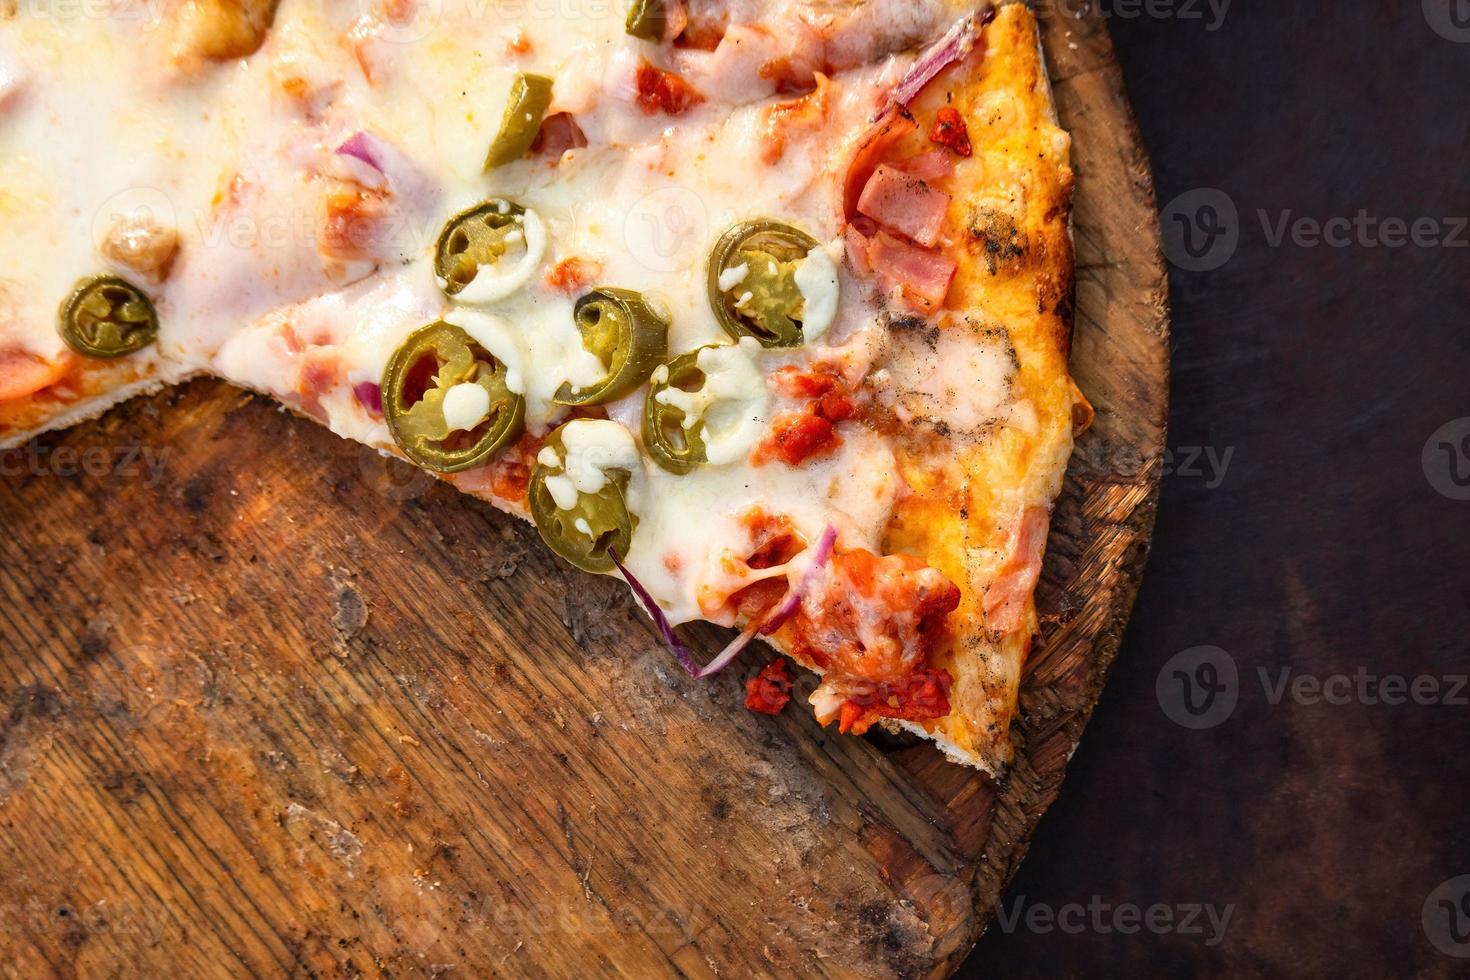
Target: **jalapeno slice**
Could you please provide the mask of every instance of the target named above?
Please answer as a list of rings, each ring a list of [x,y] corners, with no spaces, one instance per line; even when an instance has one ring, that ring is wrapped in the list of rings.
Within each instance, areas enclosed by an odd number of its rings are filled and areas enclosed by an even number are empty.
[[[381,386],[384,416],[395,443],[416,464],[437,472],[456,472],[489,462],[500,450],[520,436],[524,422],[524,398],[506,388],[506,367],[477,343],[460,327],[438,320],[414,332],[395,352],[386,367]],[[446,415],[446,397],[458,386],[479,387],[489,399],[484,415],[467,428],[453,427]],[[466,391],[454,401],[485,405],[487,400],[474,391]]]
[[[704,439],[705,422],[703,418],[690,419],[682,408],[661,399],[660,394],[674,388],[687,392],[700,391],[707,377],[698,364],[698,356],[704,347],[682,354],[654,372],[652,384],[646,398],[642,422],[642,436],[645,448],[654,461],[665,470],[682,475],[707,461]]]
[[[528,152],[538,133],[546,111],[551,101],[553,82],[549,77],[522,72],[513,82],[508,103],[502,118],[499,129],[488,150],[484,170],[488,171],[522,157]]]
[[[139,288],[118,276],[100,275],[79,282],[61,307],[58,328],[61,337],[72,350],[87,357],[102,359],[117,358],[144,348],[157,340],[158,318],[155,308]]]
[[[645,40],[656,42],[662,40],[667,24],[667,14],[663,0],[632,0],[625,24],[625,32],[629,35]]]
[[[620,469],[606,473],[607,481],[596,493],[578,491],[564,474],[566,451],[562,436],[564,425],[549,436],[540,453],[528,487],[529,504],[533,520],[542,539],[554,552],[578,568],[592,572],[609,572],[615,566],[607,550],[614,547],[619,555],[627,555],[638,520],[627,505],[626,496],[630,475]],[[575,504],[566,510],[558,505],[557,494],[561,494],[565,504],[569,495],[575,494]],[[547,481],[563,481],[555,493]],[[548,463],[554,454],[556,465]]]
[[[766,348],[795,347],[803,342],[801,316],[804,300],[795,277],[796,267],[819,242],[803,230],[772,220],[739,222],[724,233],[714,247],[708,269],[707,292],[713,310],[722,328],[735,339],[750,335]]]
[[[447,223],[437,240],[435,254],[435,272],[440,285],[446,294],[453,296],[465,289],[479,274],[481,266],[495,265],[505,259],[507,253],[518,247],[524,247],[525,208],[504,198],[491,198],[482,203],[459,213]]]
[[[651,307],[639,292],[615,287],[601,287],[579,298],[572,313],[584,348],[598,357],[607,369],[607,375],[587,388],[573,388],[569,381],[561,386],[553,399],[559,404],[576,407],[601,404],[627,395],[645,381],[667,354],[668,321]]]

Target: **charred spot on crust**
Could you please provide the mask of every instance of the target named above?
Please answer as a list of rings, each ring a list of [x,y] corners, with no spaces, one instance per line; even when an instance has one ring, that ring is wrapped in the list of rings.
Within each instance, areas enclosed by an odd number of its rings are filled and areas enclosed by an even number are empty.
[[[923,317],[909,313],[899,314],[884,312],[880,318],[880,326],[885,331],[896,335],[903,340],[920,339],[932,349],[937,347],[939,336],[939,327]]]
[[[922,330],[930,324],[922,317],[911,314],[895,314],[886,312],[882,316],[882,325],[885,330],[895,332],[904,332]]]
[[[966,230],[973,244],[980,249],[989,272],[994,275],[1002,264],[1023,258],[1026,254],[1027,244],[1026,237],[1019,229],[1014,218],[995,208],[978,206],[971,209],[966,219]]]

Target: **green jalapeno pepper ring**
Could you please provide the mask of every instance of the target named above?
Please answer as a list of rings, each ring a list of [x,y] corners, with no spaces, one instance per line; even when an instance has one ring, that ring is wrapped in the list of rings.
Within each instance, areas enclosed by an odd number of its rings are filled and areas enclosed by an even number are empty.
[[[625,32],[629,35],[645,40],[657,42],[663,38],[667,25],[667,15],[663,0],[632,0],[625,23]]]
[[[579,493],[575,507],[567,511],[559,508],[546,484],[547,478],[560,475],[561,467],[550,467],[538,461],[529,482],[528,497],[533,520],[542,539],[554,552],[578,568],[591,572],[609,572],[615,566],[608,552],[610,546],[621,555],[627,555],[639,519],[629,510],[625,497],[629,475],[616,471],[608,475],[608,483],[596,493]],[[551,448],[564,462],[565,452],[560,428],[548,437],[545,446]],[[579,519],[585,522],[591,536],[575,525]]]
[[[122,278],[110,275],[100,275],[80,281],[60,309],[58,328],[61,337],[72,350],[90,358],[113,359],[139,350],[156,341],[159,325],[156,310],[140,289]]]
[[[706,378],[698,363],[698,356],[704,347],[680,355],[668,363],[665,378],[652,384],[646,397],[642,423],[642,437],[646,449],[655,462],[667,471],[682,475],[707,461],[703,436],[705,424],[703,418],[686,428],[686,415],[682,408],[658,400],[659,393],[672,388],[693,392],[703,388]]]
[[[416,330],[394,353],[386,367],[381,386],[385,420],[396,445],[416,464],[437,472],[457,472],[490,462],[498,452],[521,435],[524,423],[524,398],[506,388],[506,367],[477,345],[463,329],[441,320]],[[467,382],[478,384],[490,395],[490,408],[484,420],[469,431],[450,429],[443,412],[444,395],[452,386]]]
[[[800,319],[804,299],[795,280],[795,268],[818,243],[812,236],[793,226],[771,220],[756,220],[737,223],[723,234],[712,251],[707,278],[707,295],[719,324],[732,338],[753,337],[766,349],[799,346],[804,340]],[[719,287],[724,272],[745,265],[745,278],[727,291]]]
[[[607,369],[606,376],[587,388],[573,388],[569,382],[562,385],[553,398],[558,404],[575,407],[605,403],[626,396],[644,382],[667,354],[668,321],[655,312],[638,292],[614,287],[601,287],[581,297],[574,306],[573,315],[585,349],[597,356]]]
[[[525,210],[520,204],[501,198],[492,198],[457,214],[444,227],[436,243],[434,269],[445,293],[451,296],[456,295],[474,280],[482,266],[495,264],[509,249],[508,235],[517,229],[523,232]]]

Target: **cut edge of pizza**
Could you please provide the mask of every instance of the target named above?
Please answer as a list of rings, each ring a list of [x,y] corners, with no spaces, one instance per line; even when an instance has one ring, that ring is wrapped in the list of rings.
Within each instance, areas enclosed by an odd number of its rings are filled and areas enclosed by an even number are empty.
[[[1021,671],[1038,624],[1034,598],[1054,503],[1073,443],[1092,411],[1068,375],[1072,287],[1069,140],[1057,123],[1033,14],[1022,4],[979,5],[943,0],[945,30],[906,52],[890,40],[884,70],[872,70],[838,98],[869,98],[871,106],[819,111],[847,119],[838,148],[814,175],[831,187],[838,235],[820,249],[867,296],[861,353],[786,359],[767,378],[782,391],[755,448],[699,422],[708,457],[735,443],[763,466],[801,468],[859,425],[878,432],[891,456],[838,456],[842,466],[882,466],[895,486],[875,535],[859,542],[842,520],[799,527],[775,506],[743,513],[751,540],[735,578],[700,593],[698,615],[674,615],[626,565],[633,527],[584,528],[593,542],[623,542],[587,560],[552,549],[591,571],[621,573],[687,669],[699,675],[727,662],[756,637],[823,677],[811,701],[819,721],[858,734],[875,724],[931,738],[951,760],[999,774],[1009,760]],[[255,370],[263,348],[227,343],[206,362],[150,346],[104,361],[70,350],[40,355],[0,339],[0,449],[95,416],[120,401],[207,372],[260,391],[345,435],[419,464],[464,491],[544,527],[607,516],[585,504],[602,493],[629,445],[642,455],[660,434],[581,396],[598,381],[566,379],[574,426],[521,436],[465,467],[466,439],[435,441],[451,464],[436,465],[404,443],[421,418],[375,427],[342,422],[334,398],[369,416],[390,413],[395,363],[406,377],[415,363],[401,354],[417,337],[445,371],[444,336],[471,337],[480,350],[495,345],[498,321],[469,303],[433,321],[451,328],[441,336],[419,329],[367,381],[331,364],[301,365],[299,348],[282,354],[295,372],[289,385]],[[637,402],[654,407],[653,385],[670,392],[674,423],[711,407],[679,388],[678,366],[737,384],[740,371],[701,357],[737,358],[792,324],[790,263],[772,262],[770,277],[751,277],[749,257],[784,259],[779,240],[755,251],[748,234],[730,261],[709,272],[712,302],[730,298],[748,335],[707,355],[669,339],[656,351],[617,355],[660,363]],[[570,254],[547,275],[569,279],[583,342],[594,350],[584,319],[633,325],[681,316],[681,302],[590,287],[597,277]],[[788,63],[781,70],[811,76],[765,96],[762,155],[791,153],[828,88],[842,90],[845,77]],[[640,109],[675,116],[702,96],[673,66],[690,64],[675,52],[656,69],[646,59],[634,75]],[[541,103],[533,85],[510,102],[543,115],[535,143],[561,141],[571,163],[595,120]],[[499,356],[499,380],[441,386],[433,420],[499,403],[514,358]],[[740,627],[740,636],[712,660],[684,649],[673,624],[693,617]],[[790,678],[777,661],[748,682],[748,707],[777,712],[789,698]],[[743,25],[701,23],[699,3],[659,7],[684,18],[650,42],[659,48],[703,30],[722,32],[711,52]],[[395,174],[391,148],[366,142],[346,155],[351,182]],[[290,348],[309,318],[298,307],[283,330]],[[676,471],[689,445],[676,438],[664,449]],[[744,268],[748,293],[715,281]],[[404,380],[419,402],[439,381]],[[166,278],[174,253],[138,274]],[[800,286],[808,321],[820,292]],[[613,420],[637,438],[607,440]],[[521,155],[544,147],[510,134]],[[619,501],[652,490],[623,484]],[[522,218],[513,233],[546,234]],[[332,258],[347,267],[360,259],[349,250]],[[455,278],[436,265],[438,286]],[[114,296],[110,316],[132,299]],[[802,264],[810,274],[818,242]]]

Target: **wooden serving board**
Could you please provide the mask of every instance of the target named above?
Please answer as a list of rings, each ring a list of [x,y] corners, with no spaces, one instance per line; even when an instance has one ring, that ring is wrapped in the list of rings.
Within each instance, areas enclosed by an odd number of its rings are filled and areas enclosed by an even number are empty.
[[[196,382],[4,456],[0,511],[0,972],[17,976],[408,975],[813,975],[934,976],[954,968],[976,941],[1062,777],[1120,638],[1148,546],[1163,444],[1167,379],[1165,287],[1148,172],[1101,19],[1061,17],[1051,4],[1044,40],[1063,123],[1074,135],[1078,275],[1074,375],[1099,412],[1079,448],[1053,525],[1041,595],[1045,633],[1026,670],[1016,765],[1003,784],[947,763],[927,744],[839,737],[796,709],[774,719],[743,710],[743,682],[761,658],[705,683],[683,677],[618,582],[579,575],[549,557],[530,528],[222,383]],[[690,637],[709,650],[725,638],[707,628]]]

